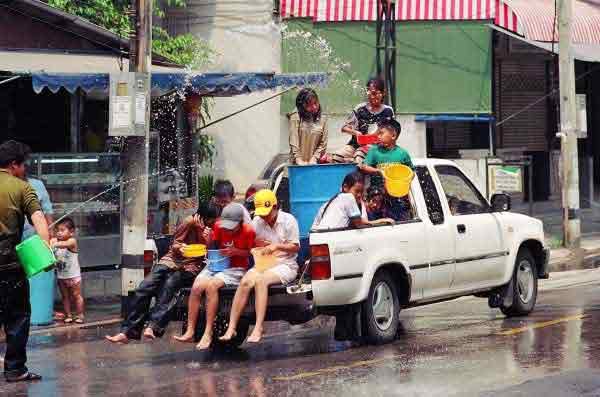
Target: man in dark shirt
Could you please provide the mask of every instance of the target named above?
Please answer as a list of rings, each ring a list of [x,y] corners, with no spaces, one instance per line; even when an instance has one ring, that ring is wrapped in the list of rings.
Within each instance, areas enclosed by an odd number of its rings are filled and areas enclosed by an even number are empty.
[[[15,141],[8,141],[0,144],[0,326],[4,327],[7,345],[4,361],[4,375],[7,382],[31,381],[42,379],[39,375],[29,372],[26,366],[26,346],[29,334],[31,309],[29,298],[29,284],[21,265],[18,261],[16,254],[16,245],[20,242],[24,227],[25,216],[27,217],[37,233],[44,241],[49,242],[48,226],[34,189],[26,182],[22,180],[25,176],[25,162],[29,154],[28,150],[25,145]]]

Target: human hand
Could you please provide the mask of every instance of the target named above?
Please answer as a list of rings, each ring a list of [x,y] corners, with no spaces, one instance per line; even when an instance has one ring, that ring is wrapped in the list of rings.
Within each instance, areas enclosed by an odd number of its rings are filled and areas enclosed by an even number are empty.
[[[380,223],[388,224],[392,225],[395,224],[395,220],[390,218],[384,218],[380,220],[382,222]]]
[[[179,248],[179,251],[183,256],[184,254],[185,249],[188,245],[184,243],[182,243]]]
[[[50,246],[53,248],[58,242],[57,238],[51,238],[49,242]]]
[[[204,227],[204,223],[202,217],[198,214],[194,214],[192,217],[192,221],[196,227]]]
[[[270,245],[271,243],[270,241],[266,240],[256,239],[255,242],[256,247],[266,247]]]
[[[237,256],[238,252],[237,248],[229,247],[220,250],[220,253],[222,256],[229,257]]]
[[[205,227],[202,233],[203,240],[204,239],[207,243],[210,239],[211,229],[209,227]]]
[[[278,245],[276,244],[271,244],[263,248],[262,249],[262,254],[265,255],[270,255],[274,253],[274,252],[278,250]]]

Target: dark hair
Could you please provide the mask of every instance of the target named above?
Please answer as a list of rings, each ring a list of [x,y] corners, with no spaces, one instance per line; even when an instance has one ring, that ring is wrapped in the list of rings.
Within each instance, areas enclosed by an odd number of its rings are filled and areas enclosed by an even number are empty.
[[[321,117],[321,109],[320,105],[317,114],[310,113],[305,110],[305,105],[309,103],[309,101],[314,100],[320,101],[316,92],[311,88],[303,88],[298,94],[296,98],[296,106],[301,122],[302,120],[311,121],[319,121]]]
[[[353,171],[345,176],[345,177],[342,184],[342,188],[345,187],[350,188],[358,183],[364,183],[364,178],[363,174],[359,171]]]
[[[22,143],[18,142],[14,140],[8,140],[0,145],[0,167],[5,168],[10,167],[11,163],[15,162],[19,165],[23,164],[28,158],[30,154],[30,150],[28,146]]]
[[[232,197],[232,199],[235,195],[235,190],[233,184],[228,180],[217,180],[215,183],[214,187],[214,191],[215,195],[220,197],[225,196]]]
[[[204,202],[199,204],[198,208],[196,213],[204,220],[209,219],[214,219],[218,218],[219,214],[219,209],[215,204],[211,203],[206,203]]]
[[[399,122],[394,119],[391,118],[383,120],[377,124],[380,129],[386,129],[394,131],[396,134],[396,138],[400,136],[401,130],[401,126]]]
[[[370,200],[377,196],[382,196],[384,195],[384,191],[380,188],[376,186],[370,186],[367,190],[367,200]]]
[[[57,222],[56,226],[63,225],[66,227],[71,231],[75,229],[75,224],[73,220],[69,217],[66,217],[64,218],[58,222]]]
[[[366,87],[368,88],[372,85],[378,90],[382,92],[386,91],[385,90],[385,83],[383,79],[377,77],[373,77],[368,80]]]

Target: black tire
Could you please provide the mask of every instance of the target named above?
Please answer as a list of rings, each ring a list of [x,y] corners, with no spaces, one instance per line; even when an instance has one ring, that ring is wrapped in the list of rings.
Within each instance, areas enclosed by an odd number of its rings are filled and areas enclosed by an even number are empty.
[[[529,250],[525,248],[521,248],[518,253],[515,262],[515,268],[510,283],[512,283],[512,305],[508,307],[501,306],[500,309],[507,317],[524,316],[529,314],[535,306],[537,298],[538,288],[538,281],[536,264],[534,259]],[[532,282],[526,287],[522,286],[525,282],[525,276]],[[520,284],[519,282],[519,275],[524,276]],[[530,272],[531,277],[528,276]]]
[[[362,304],[362,316],[363,334],[364,338],[367,343],[376,345],[388,343],[394,340],[398,331],[400,306],[397,289],[393,279],[388,272],[380,271],[375,274],[367,298]],[[381,313],[376,315],[374,307],[378,305],[377,300],[381,306]]]
[[[213,343],[211,347],[239,347],[245,340],[249,331],[250,323],[248,320],[244,319],[239,320],[236,330],[236,336],[231,341],[225,342],[218,341],[218,338],[222,336],[226,332],[229,322],[228,316],[218,314],[213,326]],[[204,332],[206,323],[204,318],[199,318],[196,327],[194,335],[194,341],[195,343],[199,342]],[[188,323],[184,323],[184,331],[187,324]]]

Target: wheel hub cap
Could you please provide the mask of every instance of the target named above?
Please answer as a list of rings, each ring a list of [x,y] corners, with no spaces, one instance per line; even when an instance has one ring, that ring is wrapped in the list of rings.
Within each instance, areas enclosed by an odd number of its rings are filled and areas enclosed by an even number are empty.
[[[394,305],[392,293],[388,285],[384,282],[380,282],[375,288],[372,301],[373,314],[375,318],[375,324],[380,330],[385,331],[392,325]]]
[[[522,302],[526,304],[530,302],[533,296],[534,290],[534,276],[531,264],[526,260],[524,260],[519,263],[517,273],[517,283],[518,295]]]

